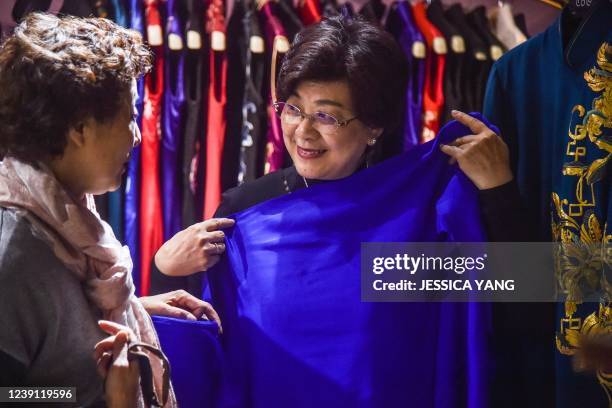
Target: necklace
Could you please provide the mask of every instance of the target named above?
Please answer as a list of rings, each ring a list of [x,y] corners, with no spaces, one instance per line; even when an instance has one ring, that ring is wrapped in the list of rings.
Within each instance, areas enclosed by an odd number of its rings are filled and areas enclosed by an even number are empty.
[[[289,194],[292,192],[290,188],[286,177],[283,177],[283,181],[285,192]],[[306,179],[302,175],[302,178],[307,189],[308,187],[309,189],[309,185]]]

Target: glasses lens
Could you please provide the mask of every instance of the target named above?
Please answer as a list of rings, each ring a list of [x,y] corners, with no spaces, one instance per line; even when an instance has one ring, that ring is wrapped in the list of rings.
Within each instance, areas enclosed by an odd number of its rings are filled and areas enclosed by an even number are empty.
[[[332,115],[321,112],[317,112],[313,114],[315,121],[319,124],[328,127],[334,126],[335,128],[338,123],[338,120],[333,116]]]
[[[300,124],[302,117],[301,111],[296,107],[292,105],[285,103],[279,103],[281,111],[281,116],[280,114],[282,120],[289,124]]]

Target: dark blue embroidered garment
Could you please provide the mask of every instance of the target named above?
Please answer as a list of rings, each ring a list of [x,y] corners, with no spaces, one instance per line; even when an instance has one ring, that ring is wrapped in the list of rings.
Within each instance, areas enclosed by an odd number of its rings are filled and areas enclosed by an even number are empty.
[[[572,23],[571,9],[567,8],[547,30],[507,53],[494,65],[489,78],[485,100],[484,113],[499,126],[509,145],[516,178],[526,210],[525,222],[534,228],[533,240],[592,245],[601,245],[602,251],[612,243],[612,114],[612,103],[610,95],[612,72],[612,2],[604,0],[594,2],[582,20]],[[520,367],[504,367],[512,377],[519,369],[528,375],[540,394],[543,389],[542,378],[549,384],[556,384],[556,406],[560,408],[612,406],[612,374],[600,373],[600,382],[593,376],[575,373],[571,358],[579,344],[574,339],[588,330],[595,332],[610,326],[610,304],[587,303],[575,305],[569,303],[559,305],[559,315],[538,313],[533,307],[527,315],[521,315],[519,328],[526,333],[518,340],[526,343],[521,347],[513,344],[514,350],[521,350]],[[594,268],[604,271],[605,265],[595,263],[581,269],[586,259],[579,253],[563,257],[558,278],[561,293],[567,294],[569,299],[577,299],[575,287],[586,281],[587,271]],[[556,376],[554,380],[552,369],[542,372],[546,365],[552,365],[552,329],[542,337],[537,332],[548,326],[556,319]],[[552,400],[545,402],[526,390],[533,406],[551,405]],[[534,370],[527,361],[539,361]],[[583,286],[583,293],[588,295],[588,286]]]

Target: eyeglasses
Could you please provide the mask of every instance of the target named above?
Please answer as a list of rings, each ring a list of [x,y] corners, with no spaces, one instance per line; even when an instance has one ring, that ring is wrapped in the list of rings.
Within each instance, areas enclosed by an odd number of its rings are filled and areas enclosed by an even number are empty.
[[[299,125],[303,119],[307,118],[312,120],[314,124],[319,125],[322,130],[333,130],[338,128],[347,126],[349,123],[358,117],[354,117],[346,120],[340,120],[333,115],[322,112],[316,112],[312,114],[305,114],[297,107],[291,104],[284,102],[275,102],[273,105],[276,113],[283,122],[290,125]]]

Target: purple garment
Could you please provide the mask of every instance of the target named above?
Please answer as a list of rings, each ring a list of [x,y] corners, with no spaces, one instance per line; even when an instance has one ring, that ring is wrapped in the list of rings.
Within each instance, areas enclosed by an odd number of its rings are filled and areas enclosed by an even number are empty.
[[[406,109],[404,131],[404,152],[419,144],[421,132],[423,111],[422,104],[423,87],[425,80],[425,58],[416,58],[413,54],[413,46],[416,42],[420,42],[424,43],[425,40],[414,24],[410,6],[408,2],[399,2],[397,7],[398,13],[404,25],[402,34],[399,39],[401,45],[409,61],[411,72],[408,78],[408,83],[406,97]]]
[[[140,145],[133,149],[128,168],[125,186],[124,227],[124,236],[126,244],[129,248],[133,263],[133,280],[136,287],[136,295],[140,294],[140,261],[139,222],[139,214],[140,202],[139,198],[140,184]],[[144,30],[141,0],[130,0],[130,27],[142,34]],[[138,112],[137,124],[141,128],[143,106],[144,84],[142,78],[138,83],[138,99],[136,104]]]
[[[169,239],[182,229],[182,179],[180,169],[180,158],[182,154],[182,138],[183,130],[185,97],[184,90],[184,62],[185,56],[183,51],[176,51],[166,48],[166,58],[163,124],[163,137],[161,146],[163,207],[164,241]],[[179,19],[174,0],[168,0],[167,32],[183,37],[180,28]]]

